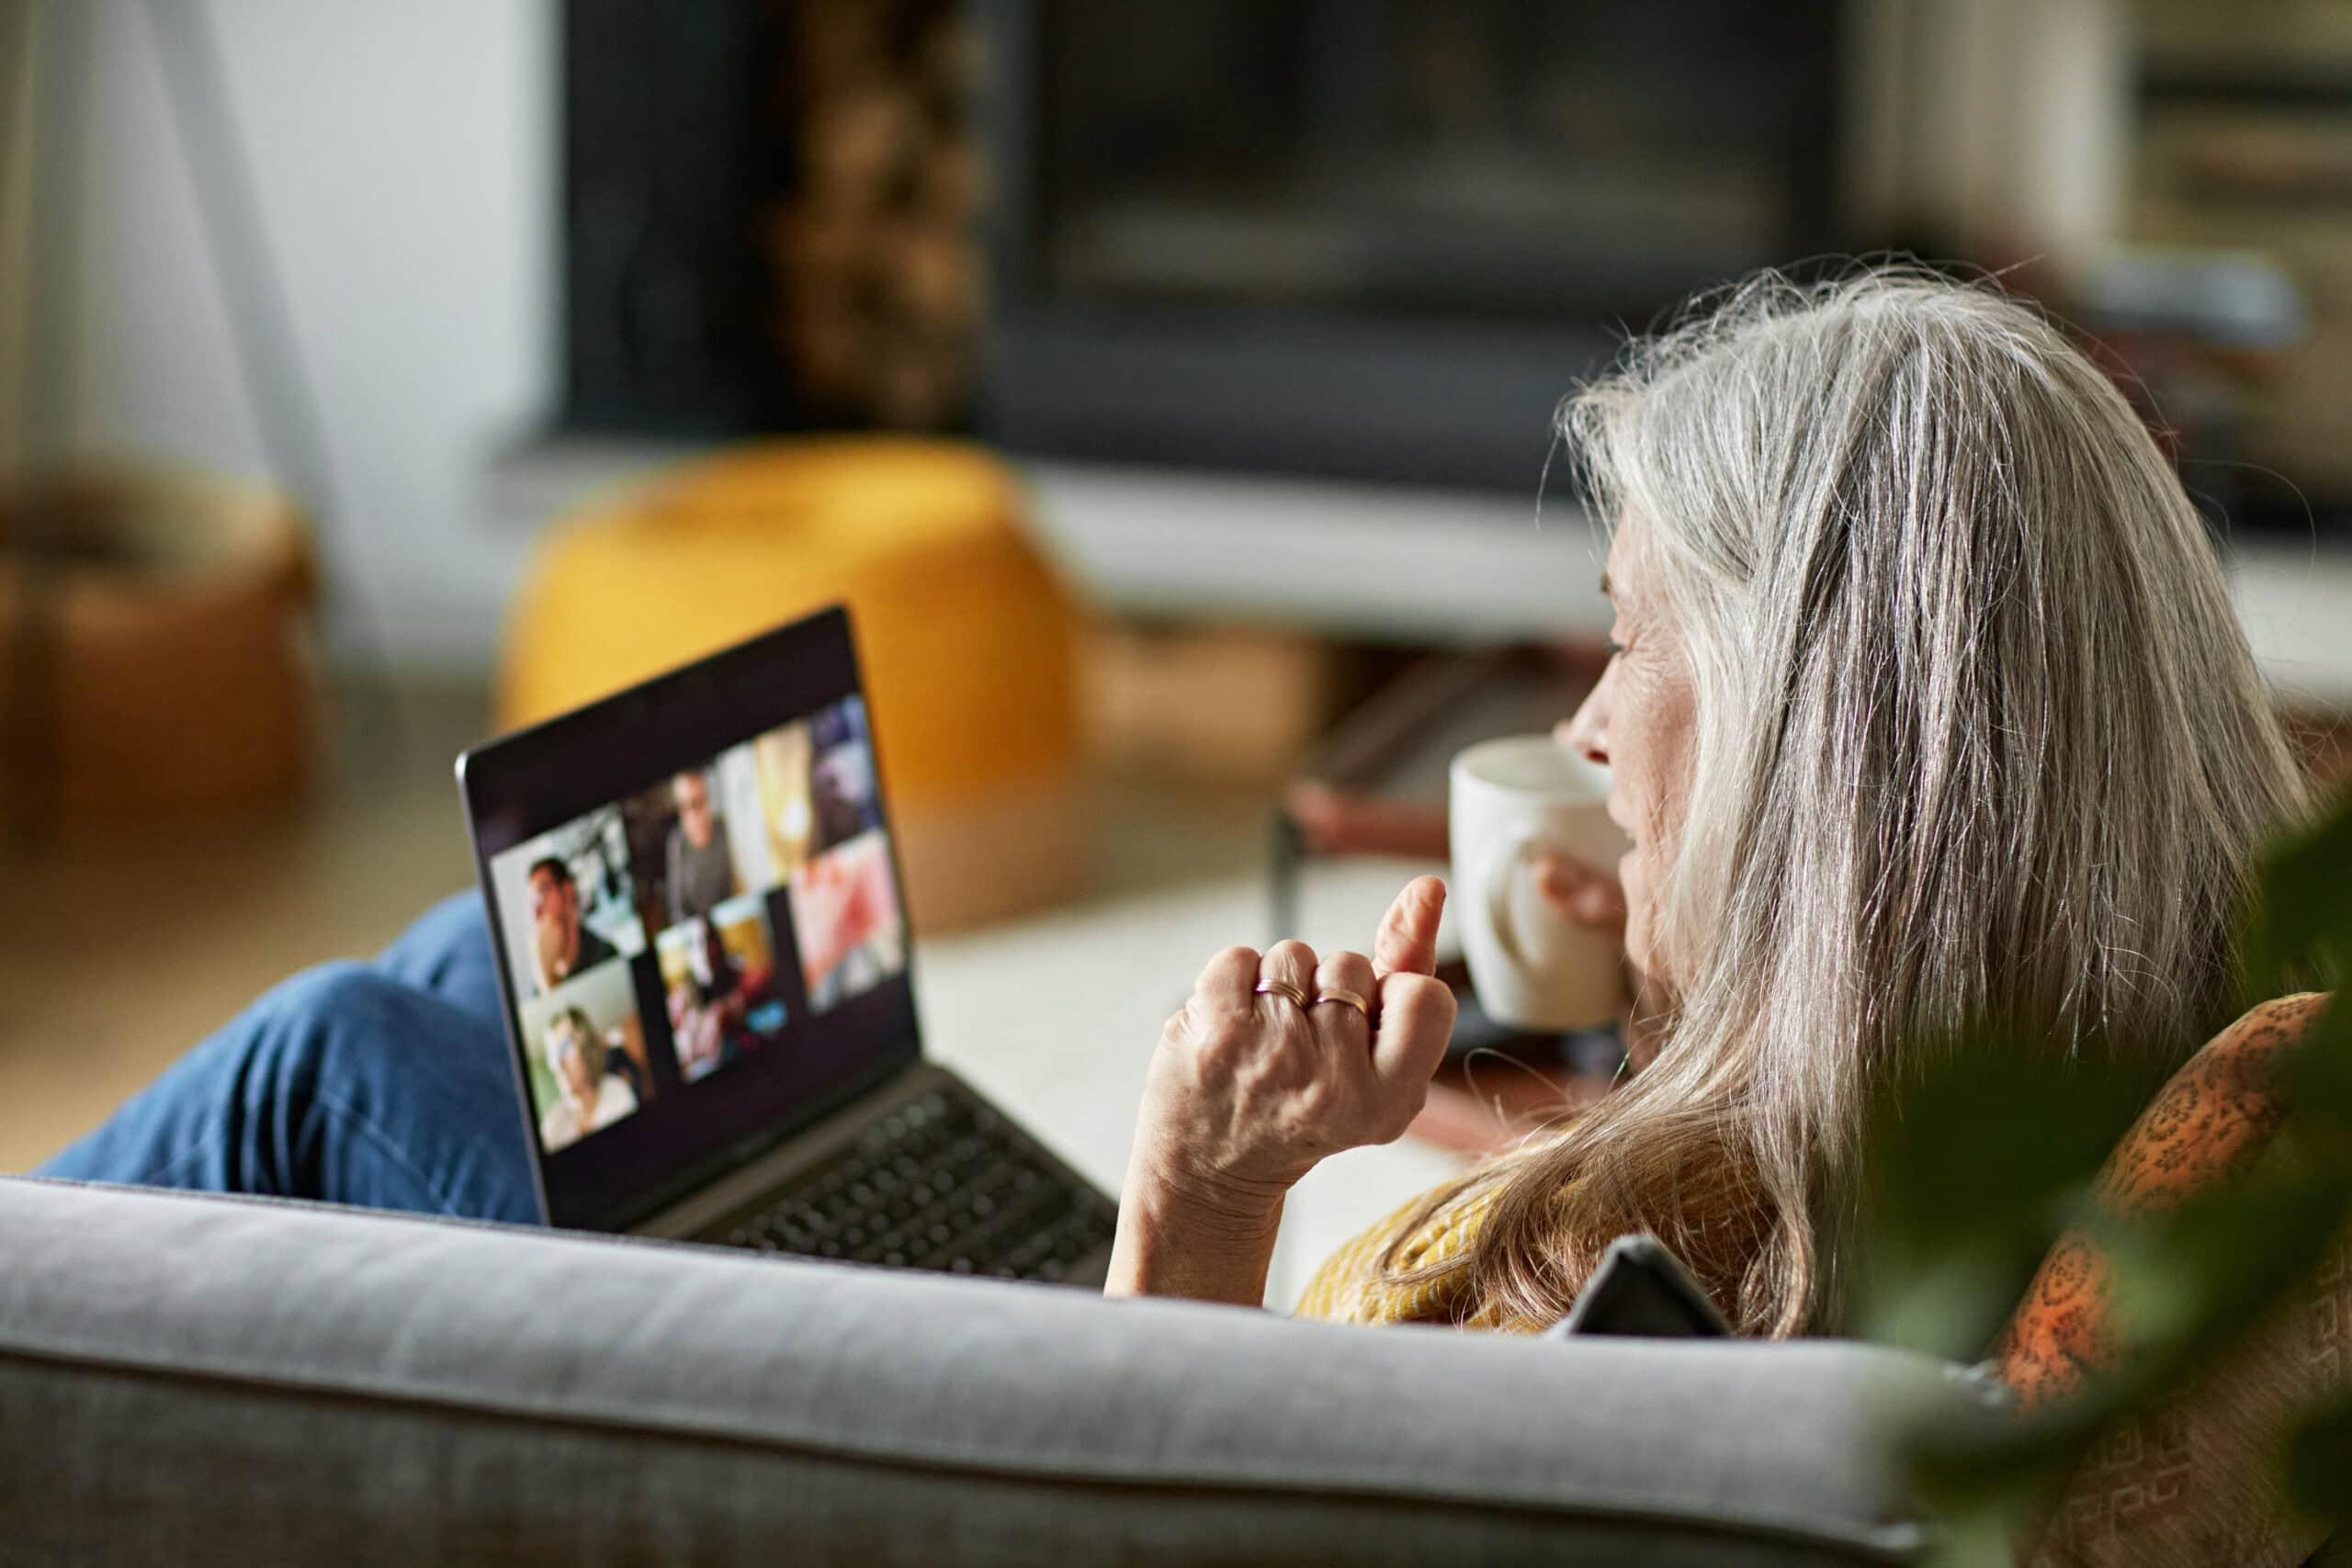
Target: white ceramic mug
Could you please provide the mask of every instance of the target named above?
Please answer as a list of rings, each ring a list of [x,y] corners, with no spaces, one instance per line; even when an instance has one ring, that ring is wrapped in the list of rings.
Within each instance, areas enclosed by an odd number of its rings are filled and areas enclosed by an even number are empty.
[[[1458,752],[1450,768],[1450,831],[1456,916],[1476,998],[1487,1016],[1514,1028],[1547,1032],[1605,1026],[1617,1018],[1623,998],[1622,944],[1612,932],[1572,924],[1553,908],[1537,885],[1536,856],[1546,849],[1611,874],[1631,842],[1605,813],[1608,772],[1541,734],[1487,740]]]

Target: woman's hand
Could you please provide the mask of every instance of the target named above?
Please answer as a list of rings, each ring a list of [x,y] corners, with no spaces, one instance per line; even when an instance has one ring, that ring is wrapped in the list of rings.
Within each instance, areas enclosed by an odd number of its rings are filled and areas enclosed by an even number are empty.
[[[1567,923],[1611,932],[1623,948],[1628,919],[1626,896],[1613,868],[1607,870],[1546,851],[1534,861],[1537,887],[1551,909]],[[1622,995],[1628,999],[1620,1032],[1634,1068],[1645,1067],[1655,1055],[1662,1038],[1663,1003],[1656,987],[1627,961]]]
[[[1613,868],[1606,870],[1547,850],[1537,854],[1534,864],[1538,889],[1555,914],[1570,924],[1610,931],[1622,941],[1627,925],[1627,900]]]
[[[1424,876],[1403,889],[1379,929],[1371,958],[1347,951],[1318,956],[1302,943],[1284,941],[1261,955],[1247,948],[1227,949],[1204,968],[1191,998],[1169,1021],[1151,1062],[1121,1213],[1107,1291],[1261,1303],[1284,1193],[1322,1157],[1347,1148],[1395,1140],[1419,1112],[1452,1032],[1455,1008],[1451,991],[1433,977],[1435,937],[1445,895],[1442,882]],[[1341,999],[1316,999],[1343,990],[1366,1000],[1368,1013]],[[1282,988],[1304,995],[1304,1008]]]

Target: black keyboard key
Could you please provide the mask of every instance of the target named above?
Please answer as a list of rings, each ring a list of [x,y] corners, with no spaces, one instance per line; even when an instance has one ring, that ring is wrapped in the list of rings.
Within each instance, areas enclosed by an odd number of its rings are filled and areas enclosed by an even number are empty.
[[[757,1249],[1005,1276],[1053,1277],[1109,1238],[1116,1211],[1098,1195],[1072,1186],[992,1112],[960,1096],[934,1090],[895,1111],[757,1211],[734,1217],[721,1234],[728,1244]]]

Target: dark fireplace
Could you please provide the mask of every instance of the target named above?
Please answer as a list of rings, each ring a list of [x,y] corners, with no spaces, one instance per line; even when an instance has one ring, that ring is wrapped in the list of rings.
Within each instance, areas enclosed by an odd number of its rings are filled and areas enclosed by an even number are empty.
[[[1547,5],[1521,0],[983,0],[978,11],[994,66],[987,136],[997,175],[984,415],[989,432],[1013,449],[1102,458],[1526,488],[1544,457],[1548,412],[1574,378],[1687,291],[1761,265],[1833,249],[1841,6],[1833,0],[1599,0]]]
[[[564,27],[566,428],[578,432],[691,437],[808,428],[974,429],[1016,452],[1121,461],[1526,488],[1544,457],[1550,408],[1614,343],[1694,287],[1835,245],[1840,0],[567,0]]]
[[[948,0],[565,0],[563,31],[564,429],[570,433],[685,438],[826,428],[958,429],[966,423],[980,314],[979,204],[983,188],[972,107],[979,63],[971,22]]]

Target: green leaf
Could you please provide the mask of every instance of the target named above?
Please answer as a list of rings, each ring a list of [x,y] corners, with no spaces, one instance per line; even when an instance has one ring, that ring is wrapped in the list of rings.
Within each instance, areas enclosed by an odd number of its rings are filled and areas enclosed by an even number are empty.
[[[2015,1568],[2019,1521],[2017,1509],[1992,1501],[1948,1510],[1939,1517],[1939,1537],[1926,1558],[1927,1568]]]
[[[2320,1010],[2307,1027],[2304,1039],[2286,1063],[2282,1072],[2281,1090],[2309,1138],[2331,1140],[2342,1151],[2340,1157],[2352,1159],[2352,1009],[2331,1003]]]
[[[1988,1034],[1932,1054],[1932,1066],[1904,1093],[1877,1106],[1868,1133],[1863,1234],[1870,1237],[1855,1322],[1864,1337],[1961,1359],[1974,1359],[2014,1308],[2039,1261],[2076,1211],[2097,1173],[2153,1088],[2134,1075],[2091,1064],[2056,1060],[2050,1049]]]
[[[2253,1172],[2217,1190],[2198,1195],[2169,1214],[2125,1219],[2103,1218],[2095,1224],[2111,1269],[2114,1327],[2122,1350],[2150,1382],[2161,1382],[2224,1353],[2258,1322],[2265,1311],[2316,1269],[2352,1202],[2352,1174],[2339,1162],[2313,1157],[2290,1127],[2274,1135],[2272,1148]]]
[[[2290,1505],[2317,1522],[2340,1526],[2352,1518],[2352,1398],[2346,1398],[2309,1418],[2290,1438],[2286,1465],[2287,1494]]]
[[[2256,999],[2272,997],[2314,983],[2333,989],[2346,971],[2345,960],[2352,954],[2352,792],[2339,796],[2313,828],[2272,848],[2258,872],[2258,896],[2242,943],[2244,994]]]

